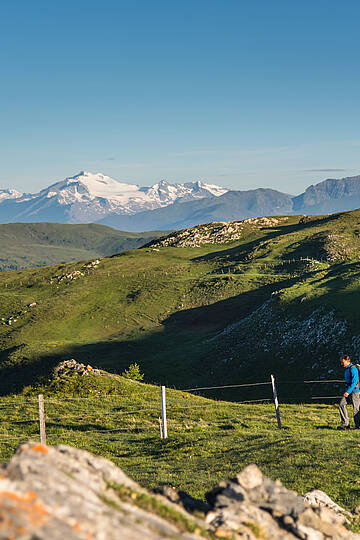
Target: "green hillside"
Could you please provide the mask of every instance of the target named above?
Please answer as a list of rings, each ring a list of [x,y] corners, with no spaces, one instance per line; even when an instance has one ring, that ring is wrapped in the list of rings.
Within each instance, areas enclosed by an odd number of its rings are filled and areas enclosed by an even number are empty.
[[[140,233],[134,233],[115,230],[109,227],[93,224],[71,225],[56,223],[13,223],[9,224],[0,224],[0,271],[15,270],[89,259],[89,258],[107,256],[129,249],[134,249],[165,233],[155,231]]]
[[[46,376],[55,362],[69,357],[119,373],[133,361],[138,361],[148,382],[161,382],[181,388],[267,380],[272,371],[280,380],[291,380],[339,378],[343,375],[338,366],[338,353],[345,351],[359,359],[360,349],[359,309],[360,291],[360,210],[331,216],[267,218],[236,223],[199,226],[142,249],[103,259],[98,264],[74,263],[30,270],[5,272],[0,275],[1,298],[0,329],[1,388],[3,392],[18,389],[42,376]],[[288,384],[279,386],[282,399],[299,396],[303,398],[339,390]],[[241,390],[217,394],[217,397],[236,400],[269,397],[268,390]]]

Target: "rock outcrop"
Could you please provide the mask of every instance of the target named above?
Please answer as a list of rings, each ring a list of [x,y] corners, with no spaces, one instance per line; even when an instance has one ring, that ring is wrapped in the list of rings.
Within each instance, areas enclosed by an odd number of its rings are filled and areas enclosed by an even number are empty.
[[[351,540],[360,539],[360,535],[352,533],[344,527],[346,517],[326,499],[326,505],[312,504],[283,487],[279,481],[274,482],[264,477],[255,465],[247,466],[235,479],[222,482],[207,495],[208,504],[172,490],[164,490],[162,495],[147,492],[112,463],[105,459],[93,456],[87,452],[66,446],[48,447],[35,443],[29,443],[19,447],[15,455],[0,476],[0,539],[45,540],[78,540],[82,539],[107,540],[123,539],[140,540],[219,538],[254,540],[260,538],[287,540],[298,538],[309,540],[346,539]],[[196,516],[188,512],[185,508],[197,510]],[[204,518],[199,518],[199,509],[203,514]]]
[[[61,362],[55,367],[54,372],[54,376],[62,377],[63,376],[77,374],[83,376],[87,375],[90,373],[97,375],[106,374],[106,372],[102,372],[98,369],[94,369],[90,364],[86,365],[82,363],[78,363],[75,359],[66,360]]]
[[[352,539],[360,538],[360,535],[352,533],[344,527],[347,519],[337,506],[326,494],[321,503],[316,496],[299,497],[296,493],[286,489],[279,481],[273,481],[263,476],[260,470],[255,465],[251,465],[246,468],[233,479],[221,483],[206,495],[208,503],[212,506],[212,510],[206,515],[206,520],[215,531],[219,528],[226,532],[235,531],[239,538],[253,539],[258,538],[265,538],[283,540],[298,538],[305,540]],[[349,516],[344,509],[345,514]]]
[[[258,228],[275,227],[289,218],[283,217],[269,217],[261,217],[259,218],[251,218],[240,221],[218,222],[214,222],[200,225],[193,227],[180,230],[170,234],[164,238],[154,240],[145,246],[154,248],[165,247],[189,247],[194,248],[209,244],[219,244],[233,242],[242,238],[245,232],[249,232],[249,230]]]

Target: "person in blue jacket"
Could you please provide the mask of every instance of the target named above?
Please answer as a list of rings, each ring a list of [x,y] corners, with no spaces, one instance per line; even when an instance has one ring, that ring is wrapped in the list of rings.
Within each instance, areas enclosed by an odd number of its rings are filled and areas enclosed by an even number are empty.
[[[349,420],[347,409],[347,404],[352,402],[353,408],[353,413],[355,425],[355,429],[360,429],[360,415],[359,411],[360,405],[360,394],[359,373],[357,368],[351,363],[351,359],[347,354],[340,357],[340,362],[345,371],[345,376],[346,388],[339,404],[339,409],[341,420],[341,424],[337,429],[350,429]]]

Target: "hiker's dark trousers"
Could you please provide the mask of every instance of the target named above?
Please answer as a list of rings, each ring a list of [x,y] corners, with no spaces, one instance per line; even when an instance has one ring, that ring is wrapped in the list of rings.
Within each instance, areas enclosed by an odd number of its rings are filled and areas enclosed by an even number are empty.
[[[347,398],[343,396],[339,404],[339,409],[341,420],[343,426],[349,426],[349,419],[347,409],[347,404],[353,404],[353,412],[355,427],[360,427],[360,414],[359,410],[360,406],[360,392],[356,392],[351,394]]]

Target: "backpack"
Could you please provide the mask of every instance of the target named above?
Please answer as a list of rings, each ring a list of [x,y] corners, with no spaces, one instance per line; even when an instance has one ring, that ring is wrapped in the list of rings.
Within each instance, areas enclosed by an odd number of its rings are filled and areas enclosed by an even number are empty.
[[[356,363],[351,363],[349,367],[352,368],[350,367],[354,367],[356,368],[358,372],[359,380],[357,384],[356,383],[356,387],[359,387],[360,385],[360,364]]]

